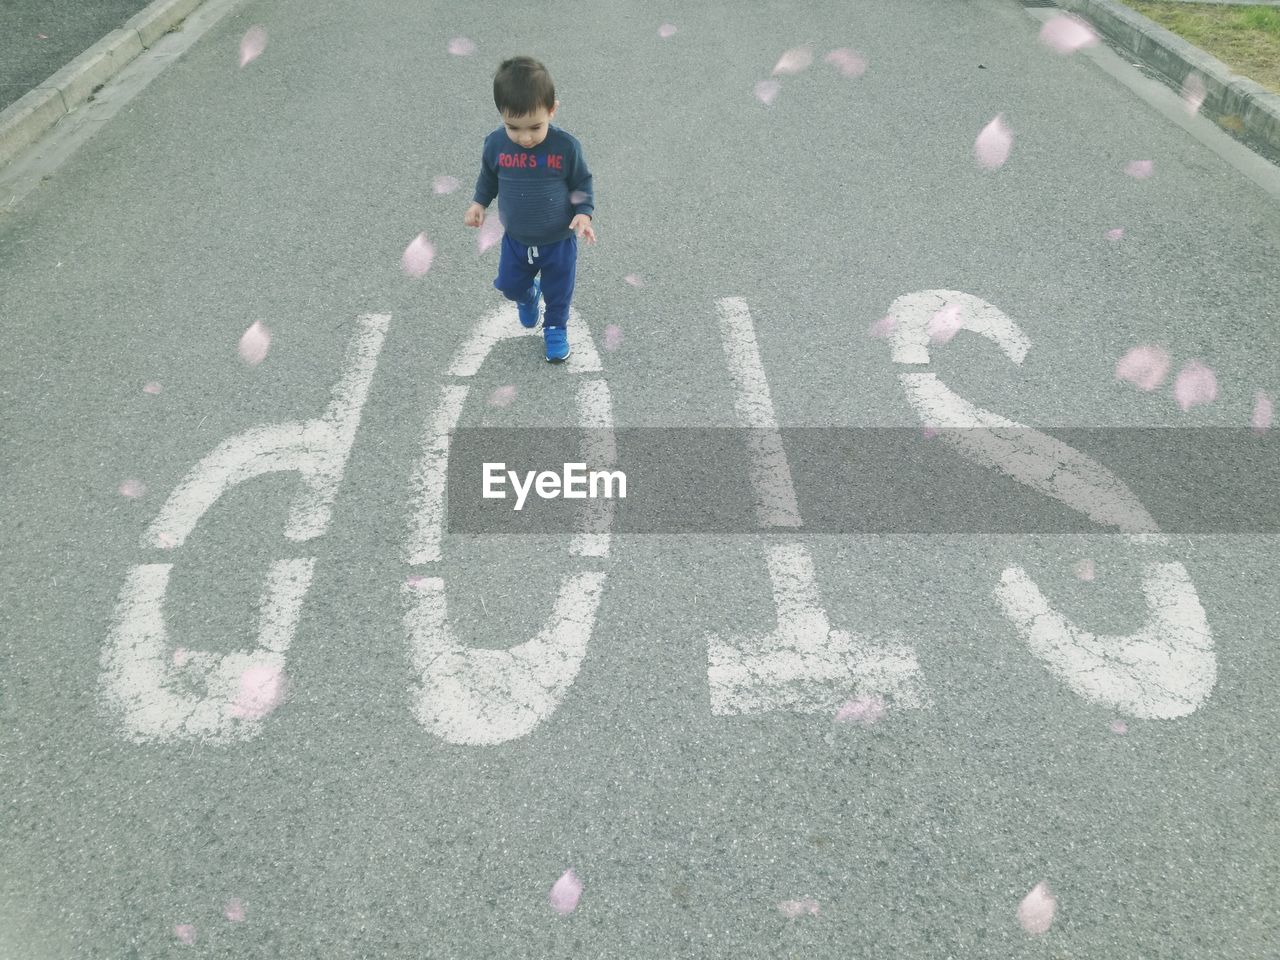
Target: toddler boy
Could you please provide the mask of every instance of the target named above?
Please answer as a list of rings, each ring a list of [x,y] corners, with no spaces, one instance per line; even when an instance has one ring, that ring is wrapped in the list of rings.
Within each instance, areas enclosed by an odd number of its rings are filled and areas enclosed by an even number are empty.
[[[568,311],[575,284],[578,235],[594,243],[592,178],[577,138],[550,123],[558,106],[554,85],[546,68],[534,58],[522,56],[502,61],[494,79],[494,99],[504,125],[486,137],[482,157],[482,169],[463,224],[478,227],[484,223],[485,210],[496,194],[499,198],[499,218],[504,227],[498,274],[493,286],[518,305],[520,324],[529,329],[537,327],[539,299],[545,296],[543,324],[546,360],[560,362],[570,354],[567,332]]]

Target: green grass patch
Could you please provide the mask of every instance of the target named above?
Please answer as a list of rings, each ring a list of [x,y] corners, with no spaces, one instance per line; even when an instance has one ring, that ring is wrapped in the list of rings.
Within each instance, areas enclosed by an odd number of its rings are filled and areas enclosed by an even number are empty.
[[[1126,5],[1225,63],[1233,72],[1247,77],[1272,92],[1280,95],[1280,8],[1264,6],[1241,6],[1174,2],[1157,2],[1153,0],[1121,0]]]

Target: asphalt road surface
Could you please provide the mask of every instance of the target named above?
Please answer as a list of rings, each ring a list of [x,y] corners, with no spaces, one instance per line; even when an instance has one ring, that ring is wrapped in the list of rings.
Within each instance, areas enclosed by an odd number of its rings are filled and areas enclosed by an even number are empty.
[[[1177,460],[1143,474],[1106,443],[1127,427],[1234,430],[1230,455],[1186,453],[1246,490],[1274,476],[1277,430],[1253,427],[1280,393],[1280,174],[1102,45],[1064,56],[1038,39],[1052,12],[1001,0],[954,3],[714,3],[656,13],[632,4],[212,2],[60,124],[23,166],[0,172],[0,445],[0,958],[920,957],[1259,960],[1277,943],[1277,559],[1275,526],[1197,529],[1159,522],[1188,488],[1215,512],[1241,498],[1190,486]],[[549,66],[562,104],[555,122],[579,138],[594,176],[597,244],[580,243],[569,362],[554,366],[496,289],[496,235],[463,226],[485,136],[499,124],[490,89],[498,62],[524,52]],[[740,454],[672,442],[636,468],[678,478],[628,493],[644,507],[701,489],[679,477],[740,471],[730,502],[752,504],[740,527],[690,533],[675,507],[652,533],[623,533],[626,504],[597,500],[582,532],[463,534],[449,525],[464,488],[445,482],[452,444],[482,428],[581,430],[584,463],[626,462],[629,430],[742,430]],[[919,508],[885,508],[903,526],[876,533],[823,533],[799,429],[852,441],[890,427],[905,441],[873,467],[918,492],[920,479],[995,504],[1020,492],[1092,524],[1080,533],[919,532]],[[1149,390],[1117,376],[1117,363],[1146,344],[1169,365]],[[978,163],[975,145],[997,117],[1010,133],[1001,164]],[[266,31],[261,55],[240,66],[241,40],[255,26]],[[425,273],[404,265],[420,234],[435,254]],[[1086,449],[1061,438],[1081,427],[1098,439]],[[262,359],[242,354],[265,331]]]

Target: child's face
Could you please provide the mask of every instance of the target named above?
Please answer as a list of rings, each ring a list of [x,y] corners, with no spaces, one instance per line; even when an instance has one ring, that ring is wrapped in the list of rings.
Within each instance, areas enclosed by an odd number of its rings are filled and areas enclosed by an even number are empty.
[[[515,117],[505,110],[501,113],[507,134],[511,140],[526,149],[531,149],[541,143],[546,138],[550,121],[554,118],[558,105],[558,99],[549,112],[541,105],[531,116]]]

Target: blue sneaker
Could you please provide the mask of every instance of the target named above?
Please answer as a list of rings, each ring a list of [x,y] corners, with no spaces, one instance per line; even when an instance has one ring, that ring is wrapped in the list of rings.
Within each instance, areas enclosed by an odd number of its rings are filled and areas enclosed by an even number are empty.
[[[568,341],[566,328],[562,326],[555,326],[549,327],[544,325],[543,330],[546,347],[546,360],[553,362],[563,361],[570,353],[570,347]]]
[[[523,327],[532,329],[537,326],[539,314],[539,303],[541,298],[540,279],[536,277],[533,283],[534,295],[532,300],[528,303],[518,303],[519,320]]]

